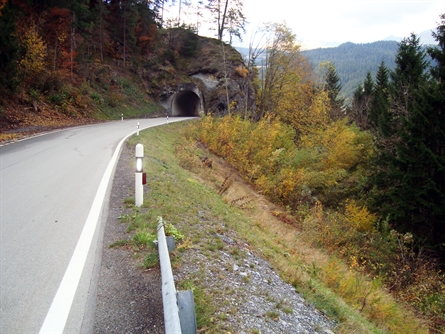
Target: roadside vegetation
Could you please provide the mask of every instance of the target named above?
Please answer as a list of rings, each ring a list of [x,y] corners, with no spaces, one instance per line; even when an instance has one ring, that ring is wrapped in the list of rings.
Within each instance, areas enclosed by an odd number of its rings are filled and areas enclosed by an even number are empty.
[[[373,238],[380,238],[376,243],[392,247],[395,251],[390,260],[398,257],[402,235],[388,231],[388,235],[381,235],[369,225],[369,221],[375,222],[375,217],[356,203],[351,203],[338,211],[324,207],[320,202],[307,203],[295,211],[283,205],[270,203],[257,186],[252,188],[245,175],[240,174],[224,161],[212,154],[204,144],[194,138],[211,119],[207,118],[187,124],[173,124],[141,132],[141,136],[131,138],[128,144],[132,147],[140,141],[146,148],[145,170],[148,175],[147,193],[142,208],[134,208],[132,199],[125,200],[132,213],[121,217],[122,222],[127,223],[131,239],[117,242],[114,246],[128,245],[141,266],[149,267],[157,265],[156,248],[152,242],[155,238],[157,217],[161,216],[173,226],[182,239],[172,256],[174,268],[178,268],[189,250],[197,250],[209,259],[222,255],[217,250],[223,250],[242,257],[243,249],[230,248],[217,236],[232,231],[249,246],[250,250],[266,258],[285,281],[290,283],[310,302],[338,322],[337,333],[428,333],[429,318],[388,292],[384,275],[376,274],[360,263],[362,257],[372,258],[373,263],[388,265],[389,251],[385,251],[385,258],[379,258],[379,245],[374,245]],[[216,300],[220,292],[207,289],[204,269],[198,273],[190,273],[190,278],[177,282],[179,289],[194,289],[198,325],[208,333],[220,333],[230,329],[218,315],[221,307]],[[424,298],[418,287],[411,286],[410,295],[415,298]],[[224,291],[225,298],[236,297],[236,291]],[[228,120],[213,120],[214,124],[228,124]],[[402,247],[406,252],[410,245],[408,240]],[[263,124],[263,130],[266,134],[270,127]],[[359,251],[360,244],[366,247]]]

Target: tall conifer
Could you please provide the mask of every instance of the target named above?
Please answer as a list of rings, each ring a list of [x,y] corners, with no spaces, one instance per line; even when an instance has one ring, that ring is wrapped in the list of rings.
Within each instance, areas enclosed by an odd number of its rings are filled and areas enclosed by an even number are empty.
[[[445,62],[440,63],[440,59],[445,60],[445,44],[440,45],[440,38],[444,38],[445,30],[438,29],[436,39],[439,43],[439,48],[431,49],[430,54],[438,64],[432,71],[437,74],[435,80],[430,80],[426,74],[427,66],[424,53],[415,35],[401,42],[396,59],[397,66],[391,76],[393,80],[391,90],[392,111],[396,117],[396,132],[393,151],[382,149],[379,159],[378,170],[374,182],[379,190],[375,201],[383,217],[388,217],[391,223],[400,230],[412,232],[418,239],[435,248],[444,259],[445,257],[445,96],[445,85],[440,73],[445,74],[443,70]]]
[[[340,79],[336,71],[334,64],[328,62],[327,66],[327,70],[325,76],[325,89],[328,95],[330,102],[330,115],[331,119],[340,119],[343,115],[343,107],[345,99],[340,96],[341,86]]]
[[[380,65],[376,74],[376,79],[374,87],[369,117],[373,127],[377,130],[378,134],[385,137],[389,135],[391,132],[389,125],[390,121],[389,110],[389,72],[383,61]]]

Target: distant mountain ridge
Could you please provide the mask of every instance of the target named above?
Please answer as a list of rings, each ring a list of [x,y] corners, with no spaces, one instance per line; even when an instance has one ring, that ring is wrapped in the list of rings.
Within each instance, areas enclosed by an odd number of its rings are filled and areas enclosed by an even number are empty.
[[[434,31],[434,29],[429,29],[431,30],[426,30],[420,33],[416,33],[416,36],[420,38],[420,43],[424,45],[426,45],[437,44],[437,43],[433,37],[432,35],[432,31]],[[395,41],[400,42],[404,38],[391,35],[382,40],[387,41]]]
[[[301,51],[307,60],[317,69],[319,64],[323,62],[332,62],[335,66],[341,82],[342,88],[341,94],[347,99],[351,98],[358,85],[364,81],[367,72],[370,72],[374,76],[382,61],[383,61],[388,69],[392,70],[395,66],[395,58],[398,48],[398,42],[394,41],[379,41],[371,43],[359,44],[350,42],[344,43],[337,47],[329,48],[320,48],[311,50]]]
[[[390,38],[398,40],[386,40],[369,43],[358,43],[346,42],[336,47],[320,48],[302,51],[302,53],[313,66],[317,70],[320,63],[325,62],[331,62],[335,65],[338,76],[339,75],[342,88],[341,95],[346,98],[346,103],[349,101],[358,85],[364,81],[367,72],[370,72],[374,78],[378,68],[383,60],[388,70],[393,70],[395,66],[395,57],[397,53],[399,42],[403,39],[392,36]],[[436,44],[431,36],[432,29],[417,35],[423,45],[427,45]],[[244,47],[235,47],[246,59],[250,49]],[[261,59],[258,59],[256,63],[261,64]]]
[[[344,43],[336,47],[324,48],[320,48],[302,51],[302,53],[313,66],[317,70],[320,63],[325,62],[331,62],[335,65],[338,76],[339,75],[342,87],[341,93],[347,100],[351,98],[356,87],[363,82],[368,71],[374,76],[383,60],[388,69],[392,70],[396,66],[394,61],[398,48],[398,42],[394,41],[379,41],[371,43],[359,44],[350,42]],[[249,48],[237,47],[235,48],[242,54],[244,58],[248,57]],[[262,57],[257,60],[257,65],[261,65]]]

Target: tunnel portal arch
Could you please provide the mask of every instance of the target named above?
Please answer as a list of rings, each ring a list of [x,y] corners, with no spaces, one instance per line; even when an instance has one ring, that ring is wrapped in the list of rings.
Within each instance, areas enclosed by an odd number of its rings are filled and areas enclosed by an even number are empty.
[[[177,90],[173,97],[171,107],[172,112],[172,116],[183,116],[198,117],[202,113],[204,109],[204,105],[202,95],[197,85],[193,83],[184,83],[178,85]]]

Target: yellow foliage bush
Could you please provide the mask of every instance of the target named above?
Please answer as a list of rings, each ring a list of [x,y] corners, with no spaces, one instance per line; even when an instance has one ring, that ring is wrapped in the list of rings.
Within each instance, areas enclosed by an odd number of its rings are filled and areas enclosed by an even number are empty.
[[[33,22],[21,31],[19,35],[20,44],[23,50],[23,54],[22,58],[18,62],[21,73],[25,79],[30,78],[42,71],[44,67],[47,50],[46,46],[43,41],[38,31],[36,24]]]
[[[256,123],[252,123],[237,116],[228,116],[218,119],[207,116],[202,120],[196,133],[197,139],[203,142],[215,153],[224,158],[236,168],[268,196],[294,209],[302,202],[314,203],[317,199],[329,205],[335,205],[341,203],[352,192],[359,188],[361,183],[366,177],[365,172],[372,150],[372,139],[370,135],[362,132],[356,127],[347,125],[345,121],[338,121],[331,124],[327,124],[321,129],[313,129],[303,136],[295,143],[295,129],[281,122],[278,118],[266,117]]]
[[[377,215],[370,213],[367,207],[357,205],[356,201],[352,200],[347,200],[345,207],[345,221],[358,231],[361,232],[367,232],[371,231],[374,227],[377,220]]]

